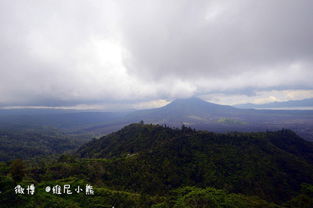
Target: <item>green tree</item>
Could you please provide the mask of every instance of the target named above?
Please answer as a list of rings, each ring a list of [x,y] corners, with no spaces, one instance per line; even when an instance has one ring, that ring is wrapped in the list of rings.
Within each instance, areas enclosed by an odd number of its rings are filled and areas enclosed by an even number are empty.
[[[22,181],[23,177],[24,177],[26,172],[25,169],[25,165],[23,161],[24,160],[18,159],[11,161],[10,169],[10,173],[12,177],[15,182],[19,182]]]

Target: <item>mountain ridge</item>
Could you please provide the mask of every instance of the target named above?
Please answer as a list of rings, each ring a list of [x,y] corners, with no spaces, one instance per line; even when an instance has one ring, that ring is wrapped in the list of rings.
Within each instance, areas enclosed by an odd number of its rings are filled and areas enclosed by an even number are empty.
[[[274,102],[262,104],[257,104],[249,103],[234,105],[234,107],[243,108],[283,108],[308,107],[312,107],[313,109],[313,98],[306,98],[308,99],[296,100],[284,101],[278,102]]]
[[[174,127],[179,127],[183,124],[200,130],[207,130],[217,132],[240,131],[247,132],[273,130],[277,130],[283,128],[291,129],[307,140],[313,141],[313,111],[305,110],[299,110],[295,111],[289,110],[268,110],[240,109],[232,106],[222,105],[207,102],[198,98],[193,97],[184,99],[177,99],[167,105],[159,108],[140,110],[128,112],[63,112],[59,113],[56,111],[51,114],[38,113],[31,115],[6,115],[0,111],[0,125],[13,129],[20,126],[24,126],[30,128],[36,128],[39,126],[48,126],[59,129],[70,134],[89,134],[99,136],[110,133],[119,129],[126,125],[143,120],[147,123],[158,124],[164,124]]]

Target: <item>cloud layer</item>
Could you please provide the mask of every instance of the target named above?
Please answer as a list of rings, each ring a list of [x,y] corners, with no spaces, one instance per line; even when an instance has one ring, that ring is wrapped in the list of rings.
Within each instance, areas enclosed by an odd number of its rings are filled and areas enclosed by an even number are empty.
[[[250,97],[260,93],[266,97],[273,96],[273,92],[282,91],[281,96],[275,96],[282,100],[286,99],[283,92],[299,92],[306,91],[306,97],[312,97],[313,57],[313,2],[309,0],[298,0],[257,1],[239,0],[235,1],[217,0],[192,2],[188,1],[152,1],[136,0],[131,3],[124,1],[93,1],[71,0],[60,3],[55,1],[19,1],[5,0],[0,2],[0,105],[5,106],[15,105],[64,106],[127,102],[134,103],[155,103],[153,100],[173,99],[179,97],[215,95],[236,95]]]

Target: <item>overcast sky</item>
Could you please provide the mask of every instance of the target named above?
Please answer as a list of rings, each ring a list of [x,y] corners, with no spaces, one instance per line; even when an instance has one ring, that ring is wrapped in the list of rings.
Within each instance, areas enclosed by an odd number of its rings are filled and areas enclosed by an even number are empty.
[[[313,98],[313,0],[211,0],[196,1],[178,0],[134,0],[130,1],[80,0],[52,1],[34,0],[0,0],[0,106],[28,106],[80,108],[110,109],[117,108],[143,108],[160,106],[176,98],[195,96],[218,103],[231,104],[249,102],[258,103]]]

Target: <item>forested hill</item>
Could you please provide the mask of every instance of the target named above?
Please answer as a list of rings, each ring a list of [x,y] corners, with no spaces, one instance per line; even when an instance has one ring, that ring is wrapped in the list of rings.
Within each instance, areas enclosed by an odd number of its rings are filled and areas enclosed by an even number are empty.
[[[46,156],[52,154],[60,154],[77,148],[87,140],[80,137],[72,135],[67,135],[58,129],[46,127],[40,127],[26,128],[16,127],[14,128],[0,128],[0,161],[8,161],[19,158],[22,159],[28,159],[38,157]]]
[[[150,194],[163,194],[168,190],[185,186],[214,187],[236,193],[243,193],[249,195],[256,195],[269,201],[280,202],[288,200],[300,190],[300,186],[305,183],[313,184],[313,147],[312,143],[305,141],[289,130],[282,130],[274,132],[252,133],[233,133],[221,134],[202,131],[196,131],[190,128],[174,129],[158,125],[146,125],[142,123],[128,125],[119,131],[90,142],[80,148],[77,153],[82,157],[97,158],[115,158],[110,166],[114,172],[114,177],[104,176],[113,184],[117,185],[129,184],[129,189]]]
[[[77,207],[91,208],[99,207],[142,208],[200,208],[207,207],[230,208],[309,208],[313,207],[313,148],[312,143],[305,141],[289,130],[282,130],[274,132],[252,133],[230,133],[226,134],[197,131],[183,125],[180,129],[157,125],[148,125],[141,123],[131,124],[116,132],[85,144],[77,151],[76,155],[68,154],[63,155],[58,158],[47,158],[36,161],[28,161],[16,160],[9,162],[0,162],[0,207],[8,208],[41,207],[56,207],[60,208]],[[46,186],[65,185],[70,184],[73,194],[68,195],[64,193],[59,195],[46,192]],[[16,194],[14,188],[18,184],[25,188],[31,183],[35,184],[37,192],[33,195]],[[85,186],[90,183],[94,188],[94,195],[87,195],[83,193],[74,193],[75,188]]]

